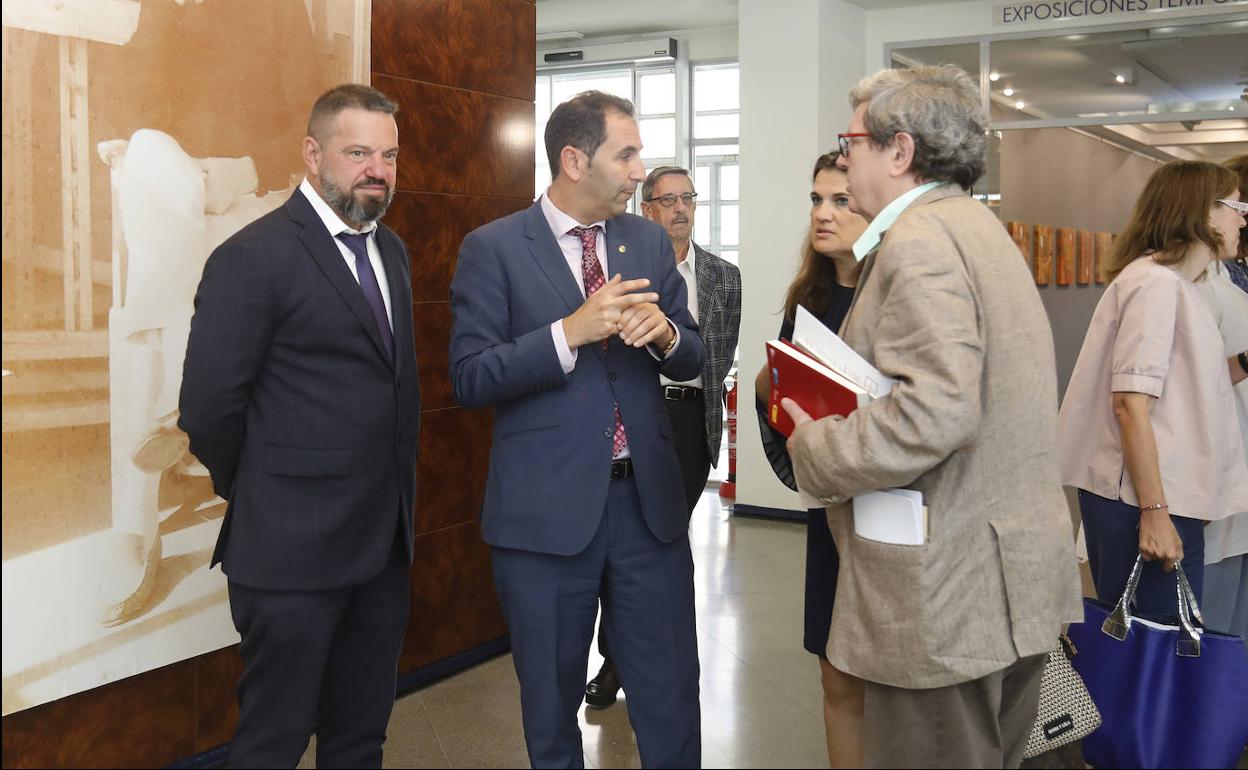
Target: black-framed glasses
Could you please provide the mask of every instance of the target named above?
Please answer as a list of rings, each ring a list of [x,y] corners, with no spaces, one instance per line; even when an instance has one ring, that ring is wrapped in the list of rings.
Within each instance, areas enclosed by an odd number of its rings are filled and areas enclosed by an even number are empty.
[[[696,191],[679,195],[669,194],[645,199],[645,202],[657,203],[664,208],[672,208],[678,199],[687,206],[691,207],[695,205],[697,197]]]
[[[850,144],[849,140],[852,138],[866,138],[872,136],[868,133],[854,132],[856,133],[842,133],[837,135],[838,145],[842,157],[848,157],[850,153]]]

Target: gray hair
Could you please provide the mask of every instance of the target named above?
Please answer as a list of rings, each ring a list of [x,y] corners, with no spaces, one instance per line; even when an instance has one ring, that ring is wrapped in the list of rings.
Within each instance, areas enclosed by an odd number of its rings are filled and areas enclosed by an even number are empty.
[[[886,69],[863,79],[849,93],[852,108],[867,104],[863,122],[873,144],[882,147],[892,142],[897,133],[907,133],[914,139],[915,149],[911,170],[922,181],[954,182],[966,190],[986,171],[987,119],[981,104],[979,89],[965,71],[953,65],[946,64],[905,69]]]
[[[688,169],[677,166],[659,166],[650,171],[642,186],[642,201],[648,201],[652,197],[653,191],[659,179],[667,175],[676,174],[682,175],[686,177],[690,176]]]

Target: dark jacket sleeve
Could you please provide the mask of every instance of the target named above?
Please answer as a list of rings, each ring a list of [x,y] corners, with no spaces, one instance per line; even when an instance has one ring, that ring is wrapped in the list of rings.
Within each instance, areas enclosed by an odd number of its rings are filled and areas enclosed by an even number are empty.
[[[256,241],[230,241],[218,247],[208,259],[196,294],[179,401],[179,426],[190,438],[190,450],[210,471],[215,493],[229,500],[246,431],[246,415],[252,386],[264,362],[278,316],[272,291],[271,264]]]
[[[765,455],[778,479],[788,487],[796,491],[797,487],[794,475],[792,462],[787,449],[786,437],[770,425],[767,416],[767,405],[754,398],[760,429],[760,436]],[[793,322],[787,318],[783,322],[779,338],[787,340],[791,339],[793,331]]]

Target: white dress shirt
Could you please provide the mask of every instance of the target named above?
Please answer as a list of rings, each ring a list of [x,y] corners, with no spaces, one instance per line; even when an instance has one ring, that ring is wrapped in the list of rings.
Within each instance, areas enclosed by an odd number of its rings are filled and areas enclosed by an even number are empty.
[[[685,281],[687,288],[687,306],[695,322],[700,322],[695,263],[696,252],[691,239],[688,245],[685,259],[676,263],[677,271]],[[703,387],[701,375],[687,381],[676,381],[661,375],[660,380],[662,385],[678,385],[701,388]]]
[[[369,233],[366,241],[369,260],[377,279],[388,321],[393,333],[393,317],[388,279],[374,236],[377,224],[374,220],[360,230],[351,229],[328,204],[320,196],[305,177],[298,188],[308,200],[317,214],[324,224],[357,283],[359,279],[355,255],[343,241],[336,236],[342,233],[354,234]]]

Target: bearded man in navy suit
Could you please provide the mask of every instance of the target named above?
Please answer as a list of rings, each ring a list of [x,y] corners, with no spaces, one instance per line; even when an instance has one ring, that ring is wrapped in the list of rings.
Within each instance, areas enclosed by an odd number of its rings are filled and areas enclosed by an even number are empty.
[[[413,337],[409,257],[398,235],[378,222],[393,196],[399,147],[394,101],[366,85],[342,85],[321,96],[313,108],[302,150],[308,176],[285,205],[248,226],[218,247],[208,260],[197,292],[181,391],[179,425],[190,437],[190,449],[210,471],[215,491],[230,502],[213,558],[228,576],[230,604],[245,667],[238,689],[241,715],[229,756],[233,767],[295,767],[315,731],[318,767],[378,767],[395,694],[398,659],[407,623],[420,400]]]
[[[677,273],[671,240],[660,226],[623,212],[645,173],[632,103],[600,92],[586,92],[556,107],[547,124],[545,142],[553,179],[550,189],[530,208],[486,225],[465,237],[451,291],[453,322],[449,365],[457,400],[467,407],[495,407],[493,447],[482,512],[482,532],[491,549],[496,585],[509,627],[521,694],[525,735],[532,767],[581,767],[584,759],[577,719],[599,598],[613,655],[624,683],[641,759],[645,767],[693,767],[700,764],[700,722],[692,563],[682,477],[659,384],[660,373],[677,380],[689,380],[701,372],[705,348],[687,307],[685,282]]]

